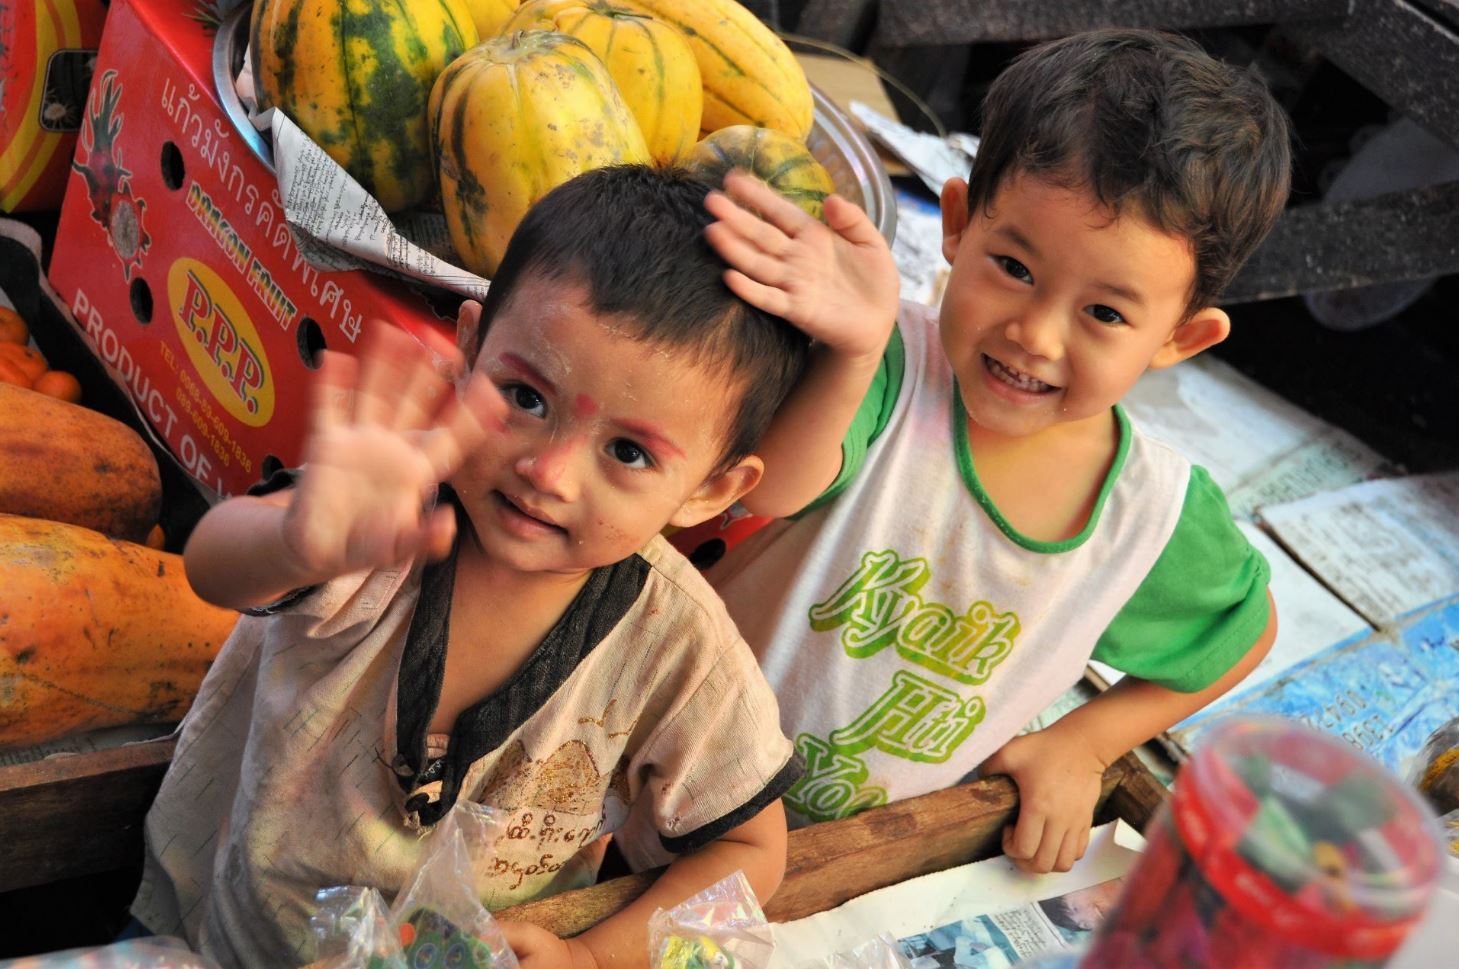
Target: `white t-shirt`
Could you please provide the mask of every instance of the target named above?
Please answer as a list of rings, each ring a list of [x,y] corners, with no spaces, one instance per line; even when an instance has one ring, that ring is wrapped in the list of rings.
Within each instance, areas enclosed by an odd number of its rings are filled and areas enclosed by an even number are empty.
[[[785,797],[794,821],[824,820],[955,784],[1077,680],[1099,642],[1143,586],[1191,508],[1192,466],[1175,451],[1134,431],[1120,410],[1121,447],[1089,523],[1079,536],[1057,544],[1034,541],[1013,530],[978,484],[967,444],[965,412],[940,345],[933,313],[906,303],[884,368],[893,378],[879,382],[863,411],[882,411],[872,442],[848,438],[844,471],[829,493],[796,519],[773,522],[746,539],[707,571],[778,696],[783,725],[806,762],[806,775]],[[1226,515],[1222,562],[1247,563],[1236,581],[1240,629],[1220,627],[1213,647],[1157,663],[1176,687],[1195,688],[1220,676],[1265,627],[1265,566]],[[1107,647],[1109,662],[1149,677],[1150,667],[1117,661],[1140,653],[1139,643],[1117,642]],[[1205,614],[1230,614],[1230,594]],[[1133,638],[1153,635],[1147,620]],[[1187,572],[1193,555],[1175,555]],[[1145,601],[1142,608],[1160,613],[1161,603]]]

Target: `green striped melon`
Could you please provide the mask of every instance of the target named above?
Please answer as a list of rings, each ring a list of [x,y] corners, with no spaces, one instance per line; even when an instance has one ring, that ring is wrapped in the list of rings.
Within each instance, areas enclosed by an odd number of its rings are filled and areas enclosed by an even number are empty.
[[[425,200],[433,189],[433,164],[426,110],[432,85],[449,62],[478,42],[477,30],[464,0],[255,0],[251,26],[251,58],[260,108],[280,107],[389,211],[397,211]]]
[[[811,154],[804,144],[775,130],[747,125],[734,125],[716,131],[699,142],[686,160],[685,166],[698,177],[716,187],[721,187],[725,176],[733,167],[749,171],[815,218],[821,219],[825,198],[834,191],[834,183],[828,172]]]

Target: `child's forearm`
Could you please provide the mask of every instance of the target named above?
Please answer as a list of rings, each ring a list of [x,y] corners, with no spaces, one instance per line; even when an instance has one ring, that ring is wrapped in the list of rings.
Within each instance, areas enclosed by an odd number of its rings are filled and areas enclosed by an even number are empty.
[[[1181,693],[1137,677],[1127,677],[1093,700],[1064,716],[1047,729],[1067,736],[1080,738],[1106,765],[1205,707],[1237,685],[1257,666],[1270,650],[1277,633],[1276,607],[1268,592],[1269,616],[1267,627],[1243,657],[1217,681],[1197,692]]]
[[[266,497],[233,497],[214,507],[198,522],[184,550],[184,565],[189,582],[200,597],[214,604],[240,610],[272,602],[291,591],[327,580],[330,576],[305,575],[300,569],[297,559],[284,545],[282,526],[292,492],[281,492]]]
[[[738,870],[743,870],[762,903],[778,888],[785,870],[787,833],[783,808],[778,800],[760,814],[693,854],[682,856],[669,866],[646,893],[609,919],[573,940],[590,952],[597,969],[640,969],[647,965],[647,921],[657,908],[669,909]],[[574,969],[592,969],[575,964]]]
[[[759,483],[741,502],[750,513],[781,518],[799,511],[825,491],[842,469],[842,442],[870,386],[880,362],[880,356],[853,359],[822,344],[814,348],[805,373],[777,413],[773,423],[757,451],[764,463],[764,473]]]

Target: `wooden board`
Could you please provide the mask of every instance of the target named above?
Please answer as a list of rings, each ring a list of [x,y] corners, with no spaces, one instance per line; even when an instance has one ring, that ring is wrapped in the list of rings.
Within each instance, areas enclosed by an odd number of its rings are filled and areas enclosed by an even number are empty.
[[[770,921],[792,921],[839,905],[853,897],[911,878],[998,854],[1001,829],[1015,817],[1018,793],[1007,777],[993,777],[865,811],[850,818],[805,827],[791,832],[785,881],[764,909]],[[651,886],[657,871],[627,876],[504,910],[497,917],[531,921],[559,935],[576,935],[629,904]],[[1105,773],[1099,821],[1121,817],[1142,831],[1165,797],[1164,787],[1130,754]]]
[[[143,820],[170,761],[175,742],[171,737],[127,746],[74,755],[60,756],[32,763],[0,767],[0,892],[123,867],[141,857]]]

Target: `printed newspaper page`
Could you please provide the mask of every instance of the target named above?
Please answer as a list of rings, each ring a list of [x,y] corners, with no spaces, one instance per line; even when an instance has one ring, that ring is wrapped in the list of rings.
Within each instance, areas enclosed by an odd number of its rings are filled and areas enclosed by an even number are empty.
[[[1372,624],[1382,627],[1413,611],[1459,591],[1459,471],[1369,482],[1296,502],[1263,508],[1262,517],[1293,555]]]
[[[986,969],[1013,965],[1031,955],[1078,946],[1087,939],[1116,901],[1124,875],[1133,867],[1144,840],[1124,821],[1095,828],[1086,856],[1068,873],[1037,876],[1025,874],[1001,857],[966,865],[914,879],[856,898],[837,908],[794,922],[774,925],[776,947],[769,969],[784,969],[851,949],[885,931],[897,939],[913,969]]]

